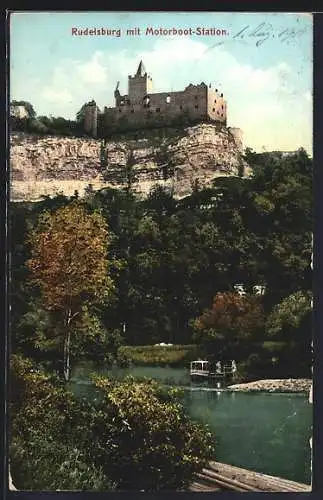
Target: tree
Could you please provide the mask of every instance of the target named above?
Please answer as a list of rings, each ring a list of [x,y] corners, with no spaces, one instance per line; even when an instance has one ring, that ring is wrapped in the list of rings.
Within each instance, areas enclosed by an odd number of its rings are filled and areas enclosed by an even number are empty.
[[[310,369],[312,361],[311,343],[312,339],[312,293],[299,290],[285,298],[278,304],[273,309],[266,322],[266,333],[269,343],[278,346],[282,344],[283,346],[276,355],[277,359],[277,368],[282,371],[284,376],[299,376],[310,377],[311,373]]]
[[[10,466],[14,483],[17,488],[23,490],[40,490],[44,491],[69,490],[109,491],[115,489],[114,485],[104,473],[101,466],[93,463],[89,458],[83,442],[85,416],[82,405],[73,394],[60,385],[28,358],[12,355],[10,359],[10,451]]]
[[[40,215],[37,226],[29,233],[28,240],[31,246],[31,258],[26,262],[32,274],[31,282],[40,288],[42,303],[45,309],[50,311],[56,316],[60,329],[59,333],[63,339],[63,368],[65,380],[69,380],[70,374],[70,362],[71,336],[76,318],[82,314],[85,305],[103,302],[108,298],[113,288],[112,281],[108,273],[107,246],[109,242],[109,236],[104,219],[99,212],[87,213],[82,205],[75,199],[70,205],[60,208],[52,213],[45,211]]]
[[[281,303],[277,304],[268,318],[266,324],[266,330],[268,335],[272,337],[276,336],[278,337],[285,334],[285,336],[293,334],[298,329],[299,329],[305,316],[312,311],[311,301],[312,299],[312,293],[310,292],[298,291],[282,300]]]
[[[201,316],[194,321],[193,325],[195,329],[195,337],[204,343],[208,341],[212,345],[216,344],[218,349],[226,355],[237,355],[238,351],[240,356],[243,355],[241,344],[255,340],[256,336],[262,329],[264,325],[264,317],[262,305],[258,296],[241,296],[234,292],[216,293],[211,308],[205,310]]]
[[[23,106],[26,108],[28,115],[29,118],[34,118],[36,117],[36,113],[34,109],[32,104],[28,102],[23,100],[17,101],[18,100],[13,100],[12,102],[11,100],[11,105],[18,106]]]
[[[108,331],[124,328],[125,343],[138,344],[159,342],[192,343],[189,321],[201,315],[204,309],[209,308],[217,292],[232,290],[235,283],[243,283],[249,293],[255,284],[266,283],[266,293],[261,300],[267,316],[274,306],[298,290],[311,289],[311,266],[313,207],[312,192],[312,161],[303,150],[287,155],[280,153],[254,153],[247,150],[246,154],[253,171],[251,178],[217,177],[212,187],[201,190],[181,200],[175,200],[166,187],[155,186],[145,199],[130,190],[104,189],[88,195],[87,204],[91,209],[100,208],[113,235],[109,245],[109,254],[122,262],[122,269],[115,278],[117,299],[113,305],[102,309],[102,320]],[[28,257],[24,248],[22,235],[25,230],[26,219],[32,219],[43,209],[53,210],[68,202],[61,196],[34,204],[26,214],[26,204],[14,210],[19,215],[12,232],[12,287],[14,295],[13,312],[15,323],[26,311],[29,296],[34,303],[34,296],[26,285],[24,263]],[[25,329],[20,331],[13,327],[15,347],[23,342],[26,355],[34,355],[26,343]],[[123,172],[130,186],[133,180],[133,168],[129,164]],[[268,341],[263,328],[261,340],[273,344],[277,339]],[[30,314],[27,321],[28,333],[32,331]],[[168,158],[161,156],[158,161],[161,167]],[[255,353],[253,345],[247,354]],[[42,333],[36,327],[32,333]],[[39,315],[33,314],[36,322]]]
[[[96,376],[91,384],[95,398],[86,400],[79,399],[28,359],[13,354],[10,361],[10,386],[11,434],[10,450],[11,470],[14,483],[21,490],[92,490],[106,491],[118,489],[123,490],[168,491],[186,488],[200,470],[215,456],[215,440],[207,426],[191,421],[179,399],[177,390],[166,388],[151,380],[137,381],[131,377],[123,381],[111,381]]]
[[[118,489],[123,490],[165,491],[187,488],[196,473],[200,472],[215,455],[215,441],[207,426],[190,420],[178,398],[178,390],[164,388],[153,380],[137,381],[131,377],[117,382],[97,377],[93,380],[103,397],[95,410],[88,414],[90,418],[85,422],[83,436],[90,441],[93,462],[103,467],[103,473],[109,476],[113,481],[118,483]]]

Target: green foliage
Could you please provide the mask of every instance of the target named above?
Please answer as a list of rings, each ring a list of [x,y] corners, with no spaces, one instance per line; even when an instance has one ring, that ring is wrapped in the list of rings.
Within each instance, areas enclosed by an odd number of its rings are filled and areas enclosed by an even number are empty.
[[[311,242],[313,217],[312,182],[312,161],[303,149],[291,154],[246,152],[246,157],[253,170],[251,178],[216,178],[212,188],[198,190],[182,200],[175,200],[170,190],[155,187],[145,200],[128,190],[105,189],[87,194],[86,204],[90,212],[99,208],[109,228],[108,256],[115,287],[113,300],[89,312],[97,316],[104,332],[121,331],[126,345],[149,345],[162,342],[176,344],[190,344],[195,341],[192,336],[191,321],[201,316],[210,305],[217,294],[231,292],[237,283],[243,283],[248,294],[253,294],[253,285],[262,284],[267,287],[263,300],[263,313],[266,319],[282,300],[298,291],[308,291],[311,287]],[[26,355],[29,349],[28,336],[34,334],[30,328],[16,329],[21,319],[38,297],[40,292],[27,286],[28,270],[23,264],[30,256],[24,242],[27,221],[34,221],[39,212],[69,205],[71,201],[62,195],[33,204],[15,204],[12,208],[13,229],[12,234],[12,304],[14,349],[24,346]],[[268,335],[263,328],[259,333],[258,341],[265,341]],[[92,341],[82,351],[96,352]],[[246,345],[245,356],[254,353],[253,347]],[[97,346],[104,346],[104,336]],[[161,155],[160,163],[164,164],[165,156]],[[243,334],[237,330],[240,341]]]
[[[59,491],[115,491],[115,484],[106,477],[99,466],[87,463],[84,453],[76,447],[72,449],[63,442],[48,439],[36,431],[28,442],[28,447],[22,439],[14,439],[11,449],[11,454],[14,465],[13,470],[15,481],[15,485],[20,489],[26,490]]]
[[[132,377],[122,382],[113,382],[96,377],[93,390],[97,389],[101,395],[95,404],[76,400],[74,396],[52,379],[36,368],[31,361],[14,355],[11,359],[10,459],[13,481],[18,489],[39,489],[43,490],[62,489],[90,490],[139,489],[154,491],[184,487],[192,480],[194,473],[200,470],[214,454],[214,442],[208,428],[190,421],[177,399],[177,391],[167,390],[153,381],[137,382]]]
[[[46,434],[50,433],[51,438],[55,439],[59,437],[64,425],[67,433],[72,431],[68,418],[68,414],[75,408],[75,404],[73,396],[60,386],[55,387],[52,378],[36,367],[32,361],[21,357],[17,355],[11,355],[10,389],[10,396],[12,415],[11,425],[13,435],[17,437],[27,438],[33,432],[32,423],[33,421],[37,427],[37,431]]]
[[[28,113],[29,118],[34,118],[36,117],[36,113],[32,104],[27,101],[22,100],[18,101],[16,100],[12,100],[10,105],[23,106],[27,109],[26,110]]]
[[[26,349],[26,344],[35,350],[39,350],[43,353],[56,347],[58,342],[54,332],[55,330],[52,323],[49,311],[42,308],[39,302],[33,301],[28,311],[22,316],[17,328],[20,335],[19,342],[19,347],[23,353]]]
[[[136,365],[156,365],[160,366],[167,365],[174,366],[179,365],[183,366],[197,358],[201,355],[201,349],[195,345],[172,345],[168,346],[152,345],[146,346],[121,346],[118,351],[118,354],[126,358],[132,363]]]
[[[192,479],[194,473],[199,471],[214,455],[214,439],[206,427],[190,421],[173,393],[168,392],[154,381],[146,382],[137,382],[131,377],[118,384],[102,378],[96,378],[96,386],[103,391],[104,401],[99,410],[92,414],[93,419],[90,425],[90,436],[96,435],[95,449],[100,451],[94,458],[112,478],[119,481],[119,488],[150,491],[167,490],[175,490],[186,486]],[[96,445],[99,441],[101,446]]]
[[[278,346],[283,344],[284,348],[278,350],[276,347],[274,354],[276,370],[285,375],[291,377],[296,376],[311,377],[312,354],[311,350],[312,334],[312,309],[311,302],[313,297],[311,292],[299,290],[285,298],[278,304],[273,309],[267,319],[266,326],[266,334],[268,339],[272,339],[274,345]],[[263,344],[266,345],[270,344],[270,340]]]
[[[145,200],[127,190],[105,189],[95,193],[89,191],[84,203],[61,195],[32,204],[11,204],[11,351],[31,356],[40,366],[62,371],[64,319],[69,319],[70,353],[73,360],[87,358],[108,363],[115,359],[121,364],[183,364],[202,355],[193,342],[201,343],[209,356],[237,359],[240,380],[310,376],[312,324],[311,305],[312,196],[312,162],[304,150],[292,154],[245,152],[254,174],[251,178],[217,178],[211,188],[197,190],[190,196],[178,202],[168,190],[155,188]],[[137,488],[152,491],[182,488],[214,453],[212,437],[205,430],[189,421],[174,396],[152,382],[136,382],[130,379],[121,384],[99,379],[92,391],[101,391],[96,405],[79,401],[63,387],[60,381],[35,368],[32,362],[13,355],[11,378],[11,464],[14,482],[18,488],[72,488],[90,490]],[[239,299],[232,292],[236,283],[244,283],[248,296]],[[267,292],[261,299],[253,296],[252,286],[264,283]],[[74,306],[70,316],[61,313],[66,302]],[[26,245],[26,234],[31,234],[31,248]],[[38,286],[30,285],[31,270]],[[175,344],[167,347],[153,345],[161,342]],[[106,294],[101,292],[102,283],[108,284]]]
[[[75,333],[71,335],[75,338],[72,348],[72,355],[75,360],[80,360],[84,359],[93,360],[99,363],[103,363],[106,365],[110,365],[118,359],[122,365],[127,364],[126,358],[122,356],[119,356],[118,349],[124,342],[123,336],[121,334],[120,330],[116,329],[107,330],[104,325],[101,319],[94,315],[87,312],[85,318],[84,315],[80,316],[74,329]]]
[[[54,380],[41,371],[29,360],[13,354],[11,358],[10,383],[10,433],[11,437],[10,446],[10,458],[11,470],[15,486],[19,489],[46,490],[112,490],[116,488],[104,473],[99,465],[95,465],[88,459],[82,440],[82,435],[78,433],[78,422],[82,419],[81,406],[67,390],[54,384]]]
[[[11,130],[16,131],[43,136],[46,135],[78,137],[82,137],[86,135],[82,126],[79,122],[71,120],[67,120],[62,117],[32,116],[20,119],[20,118],[11,117],[10,122]]]
[[[289,335],[294,333],[298,329],[299,329],[306,315],[311,314],[312,308],[311,303],[313,296],[311,292],[298,291],[282,300],[282,302],[276,305],[267,320],[266,326],[266,330],[269,336],[280,336],[284,333]]]

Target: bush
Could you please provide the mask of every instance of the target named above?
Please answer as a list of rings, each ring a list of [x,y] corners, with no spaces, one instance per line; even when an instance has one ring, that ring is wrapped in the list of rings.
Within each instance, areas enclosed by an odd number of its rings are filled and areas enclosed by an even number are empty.
[[[167,389],[150,380],[141,383],[129,378],[122,382],[111,382],[103,378],[95,378],[93,390],[100,391],[95,403],[77,400],[72,394],[34,366],[30,361],[16,355],[11,358],[11,422],[10,463],[13,482],[18,489],[63,490],[87,490],[142,489],[148,491],[183,488],[192,480],[194,473],[200,470],[214,455],[214,444],[212,436],[206,427],[191,421],[177,400],[176,391]]]
[[[60,490],[79,490],[102,491],[110,491],[115,489],[115,485],[107,479],[101,468],[92,464],[87,462],[84,452],[76,447],[72,448],[59,440],[53,441],[38,432],[33,432],[27,446],[25,440],[17,438],[13,440],[11,447],[11,460],[14,466],[13,468],[15,485],[18,489],[31,490],[45,490],[49,491]]]
[[[119,489],[136,489],[148,491],[171,489],[176,490],[187,486],[195,473],[201,470],[214,455],[214,438],[205,426],[191,421],[184,411],[183,407],[177,400],[176,391],[167,390],[154,381],[139,382],[130,377],[121,382],[113,382],[103,378],[96,378],[95,385],[102,390],[103,400],[92,414],[92,420],[86,423],[88,430],[88,438],[92,443],[92,458],[95,463],[102,465],[104,470],[113,480],[118,482]]]
[[[55,490],[59,489],[78,490],[114,490],[114,485],[104,473],[100,467],[90,462],[85,451],[79,421],[83,419],[82,406],[75,400],[74,396],[62,387],[56,387],[50,377],[35,368],[32,361],[13,354],[11,361],[10,397],[11,401],[10,428],[11,433],[10,450],[11,471],[14,484],[18,489],[37,490]]]

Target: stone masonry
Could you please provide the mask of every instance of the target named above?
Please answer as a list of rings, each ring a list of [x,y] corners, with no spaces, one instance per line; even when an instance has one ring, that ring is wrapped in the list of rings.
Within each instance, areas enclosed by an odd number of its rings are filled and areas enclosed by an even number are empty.
[[[128,75],[128,94],[120,95],[118,82],[114,93],[115,101],[115,107],[111,108],[105,107],[103,113],[100,113],[94,100],[88,103],[85,109],[84,128],[88,135],[105,137],[117,131],[131,129],[129,130],[157,127],[171,126],[175,123],[193,124],[199,121],[208,121],[226,126],[227,116],[227,104],[221,92],[202,82],[198,85],[189,84],[183,91],[173,92],[153,93],[153,84],[151,76],[147,73],[141,60],[135,76]]]

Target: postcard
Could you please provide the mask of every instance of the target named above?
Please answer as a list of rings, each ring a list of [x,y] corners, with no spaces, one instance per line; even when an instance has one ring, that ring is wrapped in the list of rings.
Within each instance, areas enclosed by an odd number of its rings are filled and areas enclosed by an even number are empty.
[[[61,12],[11,11],[10,16],[10,78],[8,111],[10,184],[10,366],[8,451],[9,489],[20,491],[134,491],[145,492],[174,491],[303,492],[311,490],[312,384],[312,281],[313,195],[312,191],[313,15],[301,13],[139,12]]]

